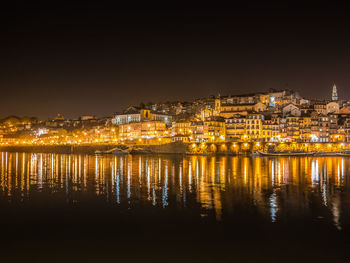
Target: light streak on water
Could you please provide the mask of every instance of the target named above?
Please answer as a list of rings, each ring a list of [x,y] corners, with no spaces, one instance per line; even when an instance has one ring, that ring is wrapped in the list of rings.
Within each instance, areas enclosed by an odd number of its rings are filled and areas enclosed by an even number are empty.
[[[269,199],[270,206],[271,220],[272,222],[276,222],[277,218],[277,213],[278,209],[277,202],[276,190],[274,189],[272,194],[271,195]]]
[[[228,216],[233,216],[241,209],[250,209],[254,206],[254,214],[274,222],[285,220],[286,216],[301,213],[311,214],[316,218],[322,218],[337,229],[342,231],[343,212],[346,208],[343,203],[350,182],[347,158],[264,158],[258,160],[245,157],[199,157],[193,156],[180,158],[153,156],[104,156],[45,154],[19,154],[2,152],[0,156],[0,199],[6,202],[29,202],[34,195],[45,201],[56,198],[68,204],[93,198],[122,207],[125,200],[130,204],[127,209],[133,209],[139,205],[148,204],[157,209],[176,207],[180,210],[199,211],[201,216],[214,216],[218,222]],[[283,174],[287,174],[290,169],[289,179],[284,179]],[[107,163],[108,170],[104,168]]]

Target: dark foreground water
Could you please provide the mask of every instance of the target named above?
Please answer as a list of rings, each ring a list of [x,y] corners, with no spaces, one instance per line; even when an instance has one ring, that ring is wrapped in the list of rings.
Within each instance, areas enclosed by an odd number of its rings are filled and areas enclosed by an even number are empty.
[[[349,158],[334,157],[330,158],[297,157],[283,158],[274,158],[175,156],[99,156],[52,154],[5,153],[0,153],[0,221],[1,233],[0,262],[329,262],[337,260],[347,261],[350,257],[350,178]]]

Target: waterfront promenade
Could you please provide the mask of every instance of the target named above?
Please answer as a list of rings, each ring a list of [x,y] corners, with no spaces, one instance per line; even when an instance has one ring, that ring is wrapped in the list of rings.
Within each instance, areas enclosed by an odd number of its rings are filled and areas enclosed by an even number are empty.
[[[175,142],[177,143],[155,144],[152,145],[148,144],[75,144],[51,145],[4,145],[0,146],[0,151],[19,152],[41,152],[70,153],[76,153],[93,154],[96,152],[106,152],[119,146],[124,145],[122,146],[136,147],[143,150],[148,153],[161,154],[216,154],[239,155],[249,155],[255,151],[259,151],[266,152],[272,149],[278,152],[303,152],[332,153],[340,153],[350,149],[350,145],[346,143],[279,143],[257,142],[236,142],[214,143],[187,143]]]

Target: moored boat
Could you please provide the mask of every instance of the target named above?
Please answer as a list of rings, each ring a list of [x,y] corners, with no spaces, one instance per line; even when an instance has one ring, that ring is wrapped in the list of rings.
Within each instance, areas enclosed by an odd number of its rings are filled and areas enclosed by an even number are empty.
[[[315,156],[320,157],[338,157],[336,156],[350,157],[350,151],[346,150],[345,150],[341,152],[316,152]]]
[[[128,146],[124,145],[120,145],[114,148],[103,151],[97,150],[95,151],[95,155],[99,155],[110,154],[120,155],[129,154],[131,152],[132,148]]]
[[[186,155],[190,155],[205,156],[209,156],[209,153],[197,152],[199,153],[191,152],[186,152]]]
[[[344,149],[342,152],[338,153],[338,156],[349,157],[350,157],[350,149]]]
[[[350,153],[338,153],[337,156],[346,157],[350,157]]]
[[[311,156],[315,155],[315,152],[266,152],[256,151],[258,152],[253,152],[253,155],[268,156]]]
[[[317,152],[316,151],[315,156],[320,157],[328,157],[337,156],[341,153],[337,152]]]
[[[140,147],[133,147],[130,151],[129,153],[132,154],[148,154],[153,153],[153,152],[147,149]]]

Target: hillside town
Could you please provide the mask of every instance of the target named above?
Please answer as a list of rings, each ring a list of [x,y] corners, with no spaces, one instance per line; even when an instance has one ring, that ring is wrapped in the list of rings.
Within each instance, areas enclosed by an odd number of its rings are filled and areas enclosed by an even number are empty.
[[[94,116],[82,116],[76,119],[67,119],[59,113],[54,119],[42,120],[32,117],[24,117],[10,116],[0,121],[0,145],[68,145],[121,144],[156,145],[174,142],[181,142],[186,144],[217,143],[262,143],[338,143],[345,145],[350,142],[350,102],[339,98],[335,84],[330,90],[330,98],[322,100],[312,100],[304,98],[297,92],[288,89],[280,90],[271,90],[259,93],[221,96],[213,96],[188,102],[141,103],[137,106],[131,106],[106,118],[98,118]]]

